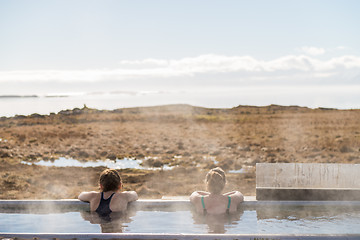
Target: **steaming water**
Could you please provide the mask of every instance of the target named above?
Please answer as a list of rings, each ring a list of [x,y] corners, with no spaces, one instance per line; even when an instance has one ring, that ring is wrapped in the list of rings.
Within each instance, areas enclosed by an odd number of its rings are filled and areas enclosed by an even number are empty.
[[[165,170],[171,170],[173,167],[166,165],[160,168],[148,167],[141,166],[143,160],[130,159],[126,158],[122,159],[111,160],[107,159],[108,160],[86,161],[80,161],[75,159],[69,158],[60,157],[60,158],[53,161],[49,161],[41,160],[37,162],[30,162],[22,161],[22,164],[32,165],[32,164],[41,166],[56,167],[85,167],[83,168],[90,167],[104,167],[116,169],[123,169],[130,168],[135,169],[158,170],[160,169]]]
[[[249,234],[360,234],[360,208],[341,207],[341,208],[332,207],[331,210],[323,206],[317,206],[307,209],[302,206],[281,206],[276,209],[271,209],[264,207],[259,207],[255,210],[244,210],[230,216],[211,218],[196,214],[189,210],[175,211],[169,211],[158,209],[154,209],[151,211],[137,211],[132,213],[128,216],[119,218],[109,222],[96,218],[94,214],[83,212],[78,212],[39,214],[0,213],[0,232],[25,233],[91,233],[110,232],[145,233],[193,233],[197,234],[208,233]]]

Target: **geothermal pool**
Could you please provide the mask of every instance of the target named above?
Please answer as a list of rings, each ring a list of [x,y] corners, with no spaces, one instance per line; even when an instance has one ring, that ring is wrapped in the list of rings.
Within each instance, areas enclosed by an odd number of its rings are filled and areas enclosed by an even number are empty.
[[[204,216],[193,211],[190,205],[185,201],[181,207],[167,205],[165,208],[159,199],[160,204],[150,207],[142,207],[142,201],[131,205],[127,214],[116,214],[105,217],[101,217],[95,213],[91,213],[83,209],[61,210],[51,207],[47,211],[45,207],[38,209],[34,208],[21,210],[14,208],[10,209],[2,208],[0,212],[0,238],[5,233],[135,233],[142,233],[147,234],[162,233],[177,234],[181,233],[190,234],[289,234],[356,234],[360,237],[360,204],[346,203],[342,202],[341,204],[332,203],[320,204],[322,203],[309,204],[309,202],[289,203],[263,203],[249,204],[245,202],[239,209],[237,214],[216,216]]]

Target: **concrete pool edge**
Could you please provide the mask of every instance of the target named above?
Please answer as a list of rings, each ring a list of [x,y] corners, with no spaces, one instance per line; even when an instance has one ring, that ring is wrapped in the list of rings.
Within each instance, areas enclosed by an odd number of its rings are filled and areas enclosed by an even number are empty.
[[[0,200],[0,213],[19,213],[23,212],[32,213],[51,213],[70,212],[89,211],[89,204],[85,202],[82,202],[76,199],[63,199],[61,200]],[[305,207],[321,206],[340,207],[360,207],[360,201],[267,201],[261,201],[257,200],[253,197],[246,197],[244,202],[239,205],[237,209],[252,210],[258,207],[270,207],[277,208],[283,206],[301,205]],[[190,201],[186,199],[180,199],[142,199],[129,203],[128,208],[129,211],[152,211],[155,207],[167,211],[176,211],[187,210],[192,208]]]
[[[0,240],[19,239],[69,239],[73,240],[78,239],[82,240],[89,239],[95,240],[96,239],[165,239],[198,240],[209,240],[216,239],[231,240],[235,239],[242,240],[278,240],[282,239],[291,240],[297,240],[301,239],[308,240],[327,239],[338,240],[343,239],[354,240],[360,238],[360,234],[181,234],[183,233],[175,234],[170,234],[146,233],[148,234],[140,233],[100,233],[102,234],[94,233],[37,233],[0,233]]]

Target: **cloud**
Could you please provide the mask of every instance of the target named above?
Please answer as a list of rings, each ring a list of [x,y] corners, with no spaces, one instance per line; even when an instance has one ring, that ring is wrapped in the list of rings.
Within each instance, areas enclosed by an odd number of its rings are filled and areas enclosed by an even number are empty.
[[[321,60],[313,56],[303,55],[289,55],[267,61],[257,59],[250,56],[230,56],[211,54],[197,56],[179,59],[148,59],[132,61],[128,60],[119,62],[119,67],[112,69],[64,70],[44,70],[22,71],[0,71],[0,82],[18,81],[23,82],[33,81],[42,82],[54,81],[65,82],[86,82],[115,81],[123,81],[137,79],[154,79],[191,78],[195,80],[200,76],[206,77],[217,76],[230,76],[234,79],[242,79],[242,81],[257,79],[264,81],[270,82],[274,79],[287,79],[282,83],[286,84],[296,79],[306,79],[310,81],[315,78],[325,78],[339,76],[360,76],[360,57],[348,55],[325,60]]]
[[[327,51],[323,48],[321,48],[305,46],[303,47],[302,47],[298,49],[299,51],[304,53],[308,55],[315,56],[322,55]]]
[[[348,49],[348,47],[342,46],[338,46],[334,49],[337,50],[344,50]]]
[[[307,55],[314,56],[318,56],[323,55],[327,53],[332,53],[347,50],[349,50],[349,48],[345,46],[339,46],[332,48],[326,48],[328,49],[323,48],[308,46],[303,46],[305,47],[297,48],[296,50],[301,53]]]

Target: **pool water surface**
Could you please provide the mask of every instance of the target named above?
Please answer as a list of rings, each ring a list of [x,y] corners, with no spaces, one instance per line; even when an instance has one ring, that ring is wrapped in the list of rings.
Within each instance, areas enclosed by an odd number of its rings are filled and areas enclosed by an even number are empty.
[[[360,206],[342,206],[338,207],[330,206],[280,206],[274,206],[249,207],[239,210],[236,214],[215,216],[198,214],[190,209],[174,211],[161,209],[143,210],[131,210],[126,214],[114,214],[104,217],[85,211],[50,213],[0,213],[0,232],[5,233],[100,233],[104,232],[119,233],[187,233],[198,234],[215,233],[238,234],[354,234],[360,234]]]

